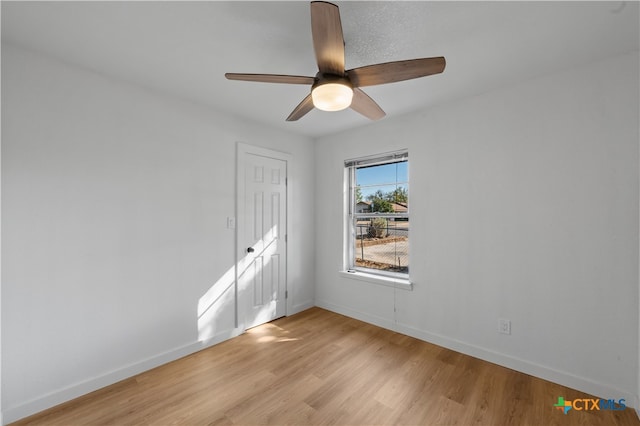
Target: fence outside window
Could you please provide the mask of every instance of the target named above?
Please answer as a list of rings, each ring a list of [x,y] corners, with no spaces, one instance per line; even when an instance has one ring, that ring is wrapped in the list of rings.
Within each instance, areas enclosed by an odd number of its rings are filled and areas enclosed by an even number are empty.
[[[361,218],[356,219],[355,229],[356,233],[354,241],[355,266],[391,272],[408,273],[409,265],[408,241],[409,227],[409,221],[397,218],[374,217],[365,219]]]

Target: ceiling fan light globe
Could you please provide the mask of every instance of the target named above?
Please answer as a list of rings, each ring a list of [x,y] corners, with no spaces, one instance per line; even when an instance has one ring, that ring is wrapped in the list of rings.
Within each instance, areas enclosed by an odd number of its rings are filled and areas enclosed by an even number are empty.
[[[324,111],[339,111],[348,108],[351,104],[353,97],[353,89],[346,85],[338,83],[326,83],[313,88],[311,93],[314,107]]]

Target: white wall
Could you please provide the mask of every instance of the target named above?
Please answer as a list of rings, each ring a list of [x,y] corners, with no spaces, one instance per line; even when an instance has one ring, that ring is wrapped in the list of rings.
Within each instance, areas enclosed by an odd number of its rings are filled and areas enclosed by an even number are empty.
[[[314,170],[312,140],[275,130],[197,105],[98,75],[9,45],[2,45],[2,363],[2,402],[4,421],[8,422],[211,344],[235,334],[232,290],[222,291],[232,282],[224,274],[234,265],[234,231],[226,228],[226,217],[234,215],[235,187],[235,146],[238,141],[291,153],[294,162],[289,181],[293,188],[293,225],[295,232],[290,241],[289,293],[296,311],[313,305],[313,269],[314,263],[313,212],[303,207],[313,203]],[[198,302],[214,285],[222,295],[204,317],[198,320]]]
[[[629,54],[409,115],[384,120],[373,125],[323,138],[316,142],[316,193],[317,229],[316,304],[606,398],[626,398],[628,405],[637,404],[638,380],[638,290],[639,120],[638,53]],[[343,205],[343,159],[404,148],[410,149],[411,267],[412,292],[337,276],[342,264],[342,255],[341,208],[325,208]],[[512,336],[497,334],[499,317],[512,320]]]

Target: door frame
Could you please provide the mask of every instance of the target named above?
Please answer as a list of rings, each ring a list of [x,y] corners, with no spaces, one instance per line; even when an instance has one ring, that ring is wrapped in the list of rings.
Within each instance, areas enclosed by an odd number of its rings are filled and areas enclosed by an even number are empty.
[[[292,310],[293,297],[289,297],[289,243],[291,232],[292,190],[289,184],[289,177],[293,159],[291,154],[262,147],[250,145],[242,142],[236,142],[236,170],[235,229],[235,285],[235,325],[245,331],[247,322],[244,313],[239,308],[239,282],[241,261],[244,256],[244,222],[239,219],[244,217],[245,211],[245,180],[246,154],[254,155],[286,161],[286,199],[285,203],[286,209],[285,237],[284,241],[285,271],[284,283],[285,287],[285,316],[289,315]]]

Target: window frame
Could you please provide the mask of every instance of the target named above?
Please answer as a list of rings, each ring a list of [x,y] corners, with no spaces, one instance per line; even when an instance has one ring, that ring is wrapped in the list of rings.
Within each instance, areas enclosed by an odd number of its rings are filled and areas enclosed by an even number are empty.
[[[383,213],[379,212],[373,213],[357,213],[356,184],[356,169],[365,167],[406,162],[408,167],[409,154],[407,149],[396,151],[351,159],[344,162],[345,170],[346,197],[345,202],[345,241],[344,260],[345,272],[344,276],[376,282],[387,285],[403,285],[411,287],[409,280],[410,268],[410,262],[408,272],[385,271],[356,265],[356,255],[357,223],[359,219],[382,218],[392,219],[401,218],[409,221],[410,215],[410,208],[407,202],[407,213]],[[406,185],[408,192],[410,186],[408,168]],[[411,232],[407,230],[408,237]]]

